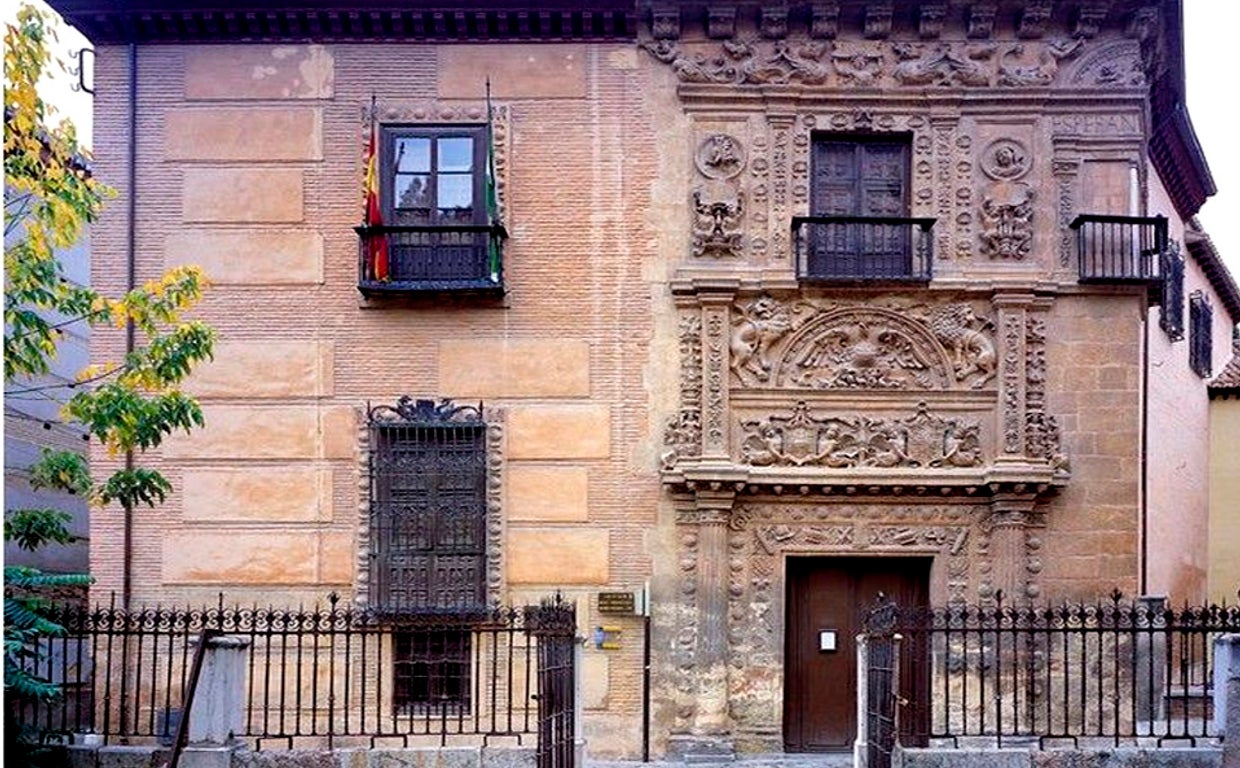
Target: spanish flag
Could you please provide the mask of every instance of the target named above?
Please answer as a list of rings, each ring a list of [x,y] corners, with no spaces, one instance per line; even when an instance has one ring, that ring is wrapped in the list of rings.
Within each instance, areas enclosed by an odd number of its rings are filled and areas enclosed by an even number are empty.
[[[374,108],[372,103],[371,118],[371,132],[367,154],[364,188],[364,225],[368,228],[382,227],[383,223],[379,199],[379,183],[377,163],[377,122]],[[386,234],[381,232],[369,232],[366,237],[367,261],[371,279],[385,282],[389,280],[389,260]]]

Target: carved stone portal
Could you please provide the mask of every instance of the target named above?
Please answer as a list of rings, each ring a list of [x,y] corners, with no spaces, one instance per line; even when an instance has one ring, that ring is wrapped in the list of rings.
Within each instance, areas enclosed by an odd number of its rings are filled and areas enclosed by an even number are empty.
[[[845,417],[832,416],[814,417],[805,401],[800,401],[793,408],[790,416],[772,416],[766,419],[742,421],[741,462],[754,466],[787,465],[797,466],[814,465],[835,468],[871,467],[974,467],[982,463],[978,423],[932,416],[923,402],[915,415],[902,419],[888,419],[865,416]]]

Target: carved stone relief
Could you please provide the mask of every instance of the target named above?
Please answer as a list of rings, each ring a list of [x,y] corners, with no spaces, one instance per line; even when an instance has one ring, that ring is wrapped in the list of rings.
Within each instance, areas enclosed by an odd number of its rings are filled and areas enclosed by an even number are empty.
[[[862,415],[851,417],[828,416],[815,417],[803,400],[793,406],[790,416],[772,416],[766,419],[742,421],[741,461],[752,466],[823,466],[831,468],[874,467],[974,467],[982,462],[978,423],[932,416],[923,402],[914,415],[900,419],[877,418]]]
[[[1147,81],[1142,67],[1139,46],[1136,42],[1127,40],[1103,44],[1087,55],[1082,57],[1072,74],[1069,82],[1076,86],[1122,87],[1126,86],[1135,88],[1144,87]]]
[[[732,373],[742,385],[815,390],[858,389],[885,390],[924,390],[963,387],[981,389],[996,376],[997,360],[990,321],[977,316],[970,305],[962,303],[940,304],[932,306],[818,305],[806,300],[787,305],[767,295],[736,304],[730,345]]]
[[[1046,410],[1046,318],[1031,313],[1027,319],[1025,340],[1026,348],[1026,391],[1025,395],[1026,409],[1026,455],[1031,458],[1045,460],[1057,469],[1067,469],[1067,460],[1062,452],[1060,432],[1057,419]]]
[[[960,259],[966,259],[972,256],[974,240],[973,235],[973,164],[971,160],[972,137],[962,134],[957,137],[954,143],[960,159],[956,163],[956,207],[959,212],[956,217],[956,256]],[[944,226],[945,232],[951,228]],[[944,222],[951,221],[949,217]]]
[[[981,207],[982,230],[980,234],[981,252],[992,259],[1023,260],[1030,253],[1033,237],[1034,190],[1028,184],[1001,182],[990,186]]]
[[[681,375],[680,398],[681,406],[679,412],[669,419],[664,431],[664,444],[666,449],[662,456],[663,469],[671,469],[682,458],[699,456],[701,452],[702,422],[701,416],[702,370],[701,341],[701,319],[699,315],[683,315],[679,325],[679,346]]]
[[[725,335],[728,328],[728,307],[724,305],[712,305],[703,308],[704,385],[703,390],[703,453],[716,456],[725,456],[727,452],[725,419],[726,405],[726,378],[725,361],[727,357]]]
[[[1057,222],[1060,233],[1058,245],[1059,261],[1061,267],[1070,267],[1074,245],[1074,239],[1070,225],[1076,215],[1077,210],[1075,196],[1076,179],[1080,165],[1079,160],[1055,158],[1052,165],[1052,171],[1055,179],[1058,197],[1057,204]]]
[[[754,136],[751,141],[752,158],[748,166],[748,198],[750,203],[747,207],[753,235],[750,240],[749,247],[753,258],[760,261],[767,257],[769,248],[769,235],[770,217],[769,202],[770,198],[769,173],[770,169],[769,148],[770,143],[764,131]]]
[[[740,256],[743,236],[741,230],[743,211],[743,196],[740,190],[717,188],[713,195],[701,186],[693,191],[693,205],[694,219],[692,235],[692,252],[695,257],[723,258]]]
[[[745,150],[737,139],[727,134],[717,133],[706,137],[699,146],[694,157],[696,168],[705,178],[722,180],[735,178],[741,173],[745,165]]]
[[[1023,87],[1028,86],[1046,86],[1052,83],[1059,68],[1059,61],[1078,55],[1084,44],[1080,39],[1069,40],[1063,39],[1050,41],[1038,51],[1036,63],[1026,63],[1026,45],[1016,45],[1009,48],[999,57],[997,84],[1001,86]]]
[[[1004,138],[991,142],[983,152],[980,166],[984,174],[997,181],[1015,181],[1027,175],[1031,167],[1030,153],[1022,143],[1014,139]]]
[[[1062,62],[1078,57],[1086,47],[1081,37],[1040,40],[1003,45],[977,39],[990,36],[983,17],[970,19],[981,23],[982,34],[969,34],[971,42],[918,42],[878,40],[887,34],[879,31],[866,35],[870,40],[826,43],[815,39],[799,41],[786,38],[786,19],[775,14],[763,18],[772,25],[763,29],[783,28],[780,35],[766,34],[767,39],[730,38],[713,45],[693,44],[686,48],[670,34],[642,44],[656,59],[669,65],[681,82],[739,85],[832,85],[863,88],[902,86],[922,88],[1045,87],[1057,80]],[[1088,67],[1078,67],[1072,85],[1105,85],[1134,80],[1140,74],[1131,67],[1133,42],[1126,47],[1091,59]],[[889,17],[869,16],[866,23],[878,31],[889,25]],[[932,13],[921,37],[928,40],[938,36]],[[832,36],[812,33],[811,38]],[[980,4],[974,4],[974,17]]]
[[[1020,454],[1024,452],[1023,385],[1023,366],[1025,331],[1023,311],[1005,308],[1001,313],[1000,323],[1003,342],[1001,384],[1001,393],[1003,433],[1003,451],[1008,454]]]

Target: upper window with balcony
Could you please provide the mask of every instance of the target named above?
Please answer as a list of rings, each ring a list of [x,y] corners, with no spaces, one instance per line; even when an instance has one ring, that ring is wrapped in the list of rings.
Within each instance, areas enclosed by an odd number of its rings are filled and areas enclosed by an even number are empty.
[[[905,137],[881,136],[841,137],[826,135],[815,137],[812,152],[811,216],[793,218],[793,225],[799,277],[804,280],[841,281],[926,281],[930,276],[931,219],[909,218],[909,189],[910,143]]]
[[[358,229],[361,240],[359,288],[367,294],[461,291],[502,292],[502,244],[505,234],[498,222],[494,187],[489,167],[486,125],[454,126],[383,126],[379,133],[377,180],[380,216]]]

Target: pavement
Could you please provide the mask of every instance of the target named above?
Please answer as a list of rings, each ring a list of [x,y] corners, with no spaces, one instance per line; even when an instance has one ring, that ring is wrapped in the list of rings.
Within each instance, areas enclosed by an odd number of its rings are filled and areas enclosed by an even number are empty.
[[[853,768],[853,756],[851,752],[843,753],[797,754],[753,754],[737,755],[735,759],[710,762],[695,759],[691,762],[679,760],[652,762],[600,760],[587,757],[584,762],[584,768]]]

